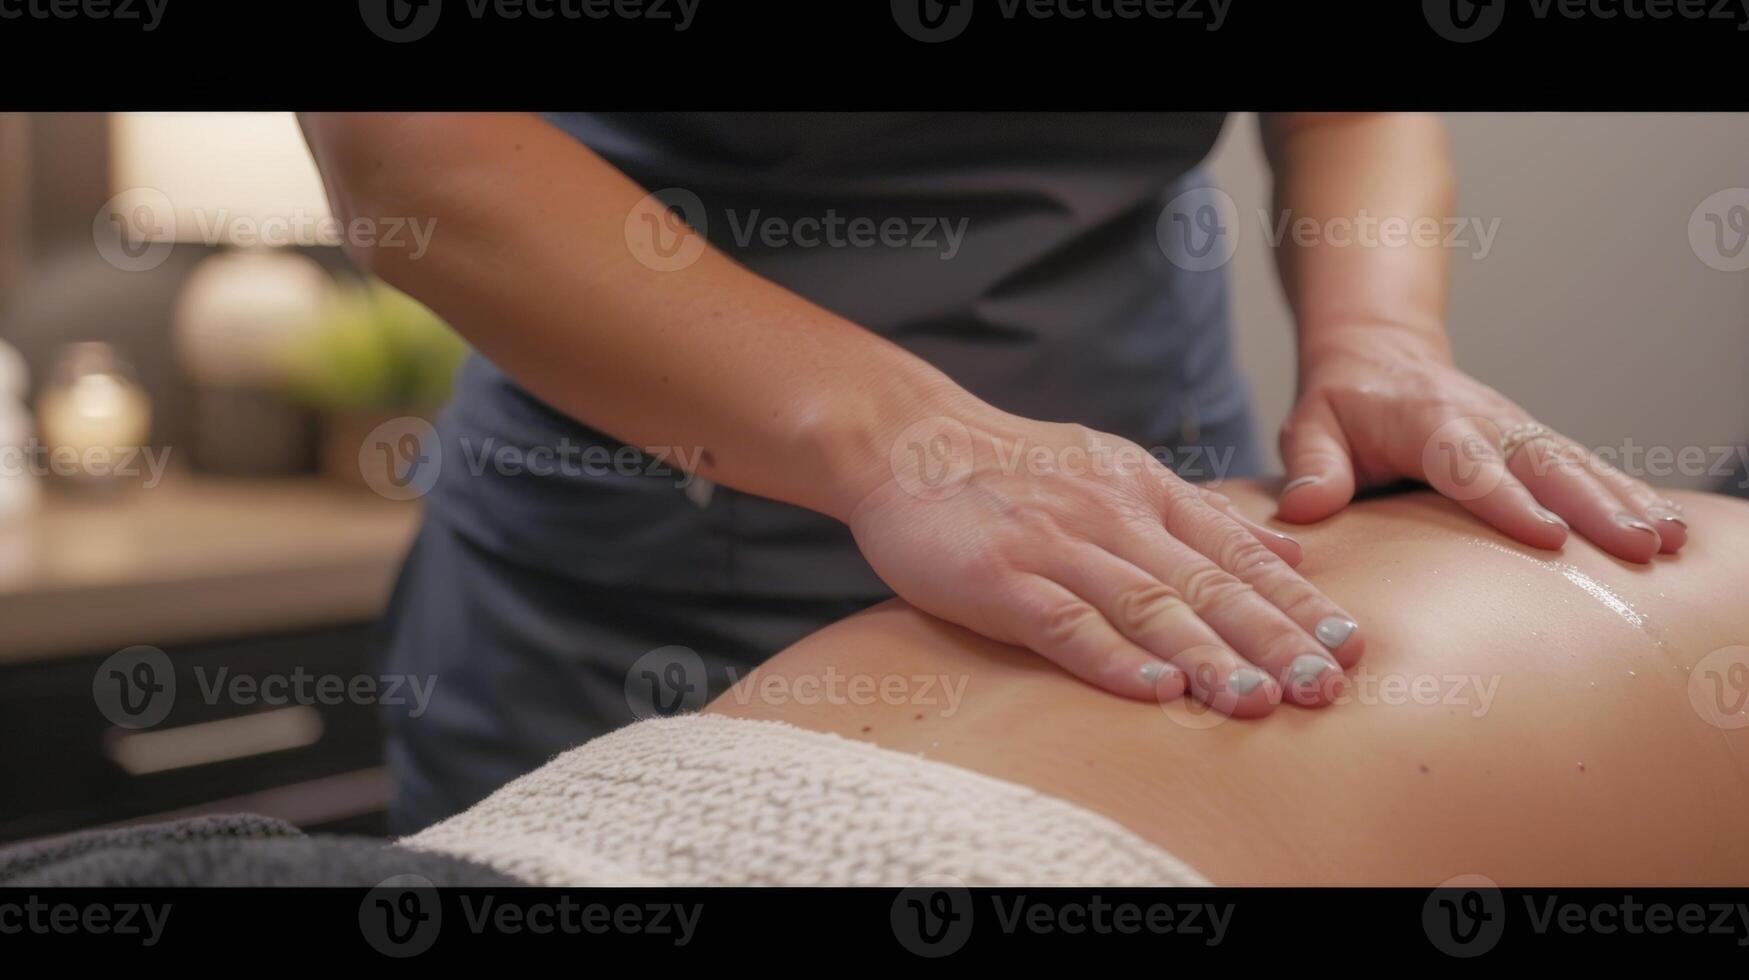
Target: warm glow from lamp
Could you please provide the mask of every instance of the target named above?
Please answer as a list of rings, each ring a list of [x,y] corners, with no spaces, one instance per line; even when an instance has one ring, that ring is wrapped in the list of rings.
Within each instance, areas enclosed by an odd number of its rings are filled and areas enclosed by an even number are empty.
[[[332,219],[320,178],[292,112],[126,112],[112,114],[112,189],[123,198],[117,209],[125,209],[136,197],[150,202],[168,199],[176,218],[141,230],[157,240],[227,244],[318,244],[314,228]]]

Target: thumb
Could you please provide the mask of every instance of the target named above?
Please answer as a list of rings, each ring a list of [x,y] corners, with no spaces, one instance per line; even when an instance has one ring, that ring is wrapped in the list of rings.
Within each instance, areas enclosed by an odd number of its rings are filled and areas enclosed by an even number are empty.
[[[1335,412],[1325,399],[1315,398],[1297,405],[1282,430],[1279,445],[1287,476],[1278,500],[1278,518],[1294,523],[1311,523],[1331,516],[1352,501],[1356,483],[1350,450]]]

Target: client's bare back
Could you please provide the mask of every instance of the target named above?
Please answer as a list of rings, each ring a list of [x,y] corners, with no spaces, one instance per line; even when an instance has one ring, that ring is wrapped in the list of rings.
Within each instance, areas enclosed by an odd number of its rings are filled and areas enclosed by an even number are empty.
[[[844,621],[792,646],[711,705],[712,713],[780,720],[923,755],[1027,785],[1092,808],[1165,847],[1218,883],[1434,883],[1463,874],[1484,874],[1502,883],[1749,883],[1749,648],[1749,560],[1749,504],[1705,495],[1677,494],[1698,534],[1680,554],[1637,567],[1609,558],[1575,536],[1561,554],[1532,551],[1501,539],[1451,503],[1425,493],[1366,500],[1317,527],[1291,529],[1307,546],[1302,571],[1368,629],[1370,650],[1335,707],[1315,712],[1284,706],[1266,719],[1228,720],[1183,701],[1164,706],[1125,702],[1081,684],[1040,660],[892,603]],[[1256,487],[1230,483],[1221,488],[1254,518],[1271,514],[1270,497]]]

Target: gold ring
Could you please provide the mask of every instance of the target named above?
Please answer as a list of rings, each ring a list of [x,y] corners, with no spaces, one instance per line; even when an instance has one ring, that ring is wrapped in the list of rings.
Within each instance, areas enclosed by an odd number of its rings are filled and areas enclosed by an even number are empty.
[[[1500,439],[1499,446],[1503,460],[1509,462],[1513,454],[1526,443],[1535,439],[1554,435],[1547,427],[1535,422],[1526,422],[1515,426],[1505,432]]]

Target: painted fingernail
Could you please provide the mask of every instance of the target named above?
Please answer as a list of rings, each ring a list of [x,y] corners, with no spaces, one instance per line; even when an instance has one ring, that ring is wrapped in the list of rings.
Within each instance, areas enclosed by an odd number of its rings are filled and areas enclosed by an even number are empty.
[[[1267,677],[1260,671],[1251,667],[1241,667],[1230,673],[1226,685],[1228,690],[1241,697],[1249,693],[1265,681]]]
[[[1539,506],[1532,506],[1531,510],[1538,519],[1546,523],[1566,529],[1570,526],[1561,517],[1545,507]]]
[[[1336,665],[1325,656],[1314,654],[1305,654],[1297,657],[1290,663],[1287,673],[1288,680],[1291,685],[1297,686],[1316,683],[1320,677]]]
[[[1285,495],[1300,487],[1310,485],[1319,481],[1319,477],[1313,475],[1298,478],[1287,483],[1282,489],[1281,494]]]
[[[1322,620],[1316,625],[1314,633],[1318,640],[1328,648],[1333,650],[1341,646],[1357,627],[1356,623],[1344,617],[1338,616],[1331,616]]]
[[[1655,528],[1634,514],[1623,512],[1619,512],[1613,515],[1614,522],[1627,529],[1638,530],[1657,535]]]
[[[1678,513],[1668,508],[1655,506],[1646,509],[1646,516],[1659,521],[1669,521],[1686,528],[1686,523]]]

